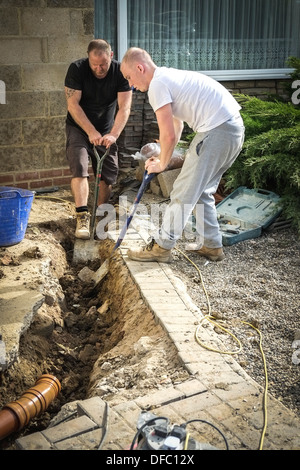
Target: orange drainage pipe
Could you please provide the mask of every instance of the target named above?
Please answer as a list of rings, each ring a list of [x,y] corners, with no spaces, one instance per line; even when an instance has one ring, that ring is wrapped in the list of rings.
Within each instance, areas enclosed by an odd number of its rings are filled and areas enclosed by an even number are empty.
[[[12,433],[20,430],[27,425],[29,421],[47,409],[49,405],[57,396],[61,389],[61,385],[57,378],[51,375],[45,374],[38,379],[35,385],[24,393],[19,400],[9,403],[0,411],[0,441]]]

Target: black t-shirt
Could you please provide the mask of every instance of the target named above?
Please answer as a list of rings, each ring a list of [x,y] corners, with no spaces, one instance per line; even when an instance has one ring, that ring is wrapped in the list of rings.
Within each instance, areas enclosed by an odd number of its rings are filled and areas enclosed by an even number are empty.
[[[117,96],[118,92],[124,92],[130,90],[129,84],[120,71],[120,63],[113,59],[107,75],[102,80],[95,77],[89,65],[88,57],[71,63],[67,72],[65,79],[65,86],[69,88],[82,91],[82,96],[80,101],[80,105],[89,119],[98,131],[103,135],[110,132],[113,125],[117,103]],[[67,122],[72,125],[79,127],[74,120],[68,111],[67,118]]]

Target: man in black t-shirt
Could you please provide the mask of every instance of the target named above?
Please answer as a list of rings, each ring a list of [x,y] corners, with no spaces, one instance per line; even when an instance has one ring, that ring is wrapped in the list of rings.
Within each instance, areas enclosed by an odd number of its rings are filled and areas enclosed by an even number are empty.
[[[65,78],[65,89],[68,111],[66,121],[66,133],[67,139],[66,150],[72,176],[71,187],[75,202],[77,215],[76,238],[90,239],[90,230],[89,226],[90,216],[87,205],[89,192],[88,173],[89,158],[91,157],[94,173],[96,169],[96,163],[92,145],[96,146],[101,157],[109,146],[110,148],[109,155],[105,158],[101,174],[101,180],[99,191],[98,206],[109,201],[112,185],[116,182],[118,171],[118,159],[116,142],[125,126],[130,114],[132,96],[132,92],[127,81],[120,71],[120,64],[113,57],[110,45],[104,40],[97,39],[90,42],[88,49],[88,57],[77,60],[70,65]]]

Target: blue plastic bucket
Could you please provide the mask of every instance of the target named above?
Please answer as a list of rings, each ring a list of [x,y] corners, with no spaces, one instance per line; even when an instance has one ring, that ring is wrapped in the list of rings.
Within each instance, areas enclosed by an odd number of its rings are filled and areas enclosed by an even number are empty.
[[[11,187],[0,187],[0,246],[9,246],[14,245],[23,240],[26,231],[34,195],[32,191]]]

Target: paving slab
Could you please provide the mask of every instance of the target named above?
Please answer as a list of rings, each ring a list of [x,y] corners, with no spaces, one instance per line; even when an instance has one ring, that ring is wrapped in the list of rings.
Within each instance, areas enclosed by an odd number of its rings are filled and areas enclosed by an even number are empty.
[[[28,239],[24,238],[20,243],[6,248],[5,255],[8,259],[9,269],[5,275],[6,276],[5,283],[0,282],[0,339],[2,342],[2,347],[0,353],[0,372],[11,366],[16,361],[19,359],[19,345],[21,335],[29,328],[36,313],[46,299],[42,287],[48,285],[47,280],[51,267],[52,259],[47,255],[36,258],[34,264],[31,257],[35,255],[30,253],[31,249],[36,248],[36,243]],[[38,242],[40,251],[47,253],[47,242],[42,240]],[[49,286],[49,294],[52,289],[59,289],[57,280],[57,285]],[[22,258],[22,263],[21,270],[18,260]]]

